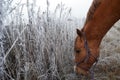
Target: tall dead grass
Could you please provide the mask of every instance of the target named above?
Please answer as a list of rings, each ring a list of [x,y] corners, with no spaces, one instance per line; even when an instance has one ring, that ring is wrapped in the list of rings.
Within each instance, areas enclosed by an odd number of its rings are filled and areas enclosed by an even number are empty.
[[[24,6],[17,8],[9,17],[10,19],[13,18],[11,22],[4,28],[5,42],[5,46],[4,44],[5,49],[4,64],[4,71],[5,75],[3,80],[64,80],[68,79],[69,74],[73,72],[73,43],[75,35],[74,32],[76,28],[73,28],[73,26],[77,26],[76,27],[80,26],[79,23],[75,22],[74,19],[71,19],[71,9],[65,7],[62,3],[57,6],[54,14],[49,11],[49,3],[47,0],[47,9],[46,11],[42,13],[39,9],[36,13],[34,9],[34,4],[30,4],[28,0],[27,3],[27,7],[28,17],[26,20],[22,15],[22,10]]]

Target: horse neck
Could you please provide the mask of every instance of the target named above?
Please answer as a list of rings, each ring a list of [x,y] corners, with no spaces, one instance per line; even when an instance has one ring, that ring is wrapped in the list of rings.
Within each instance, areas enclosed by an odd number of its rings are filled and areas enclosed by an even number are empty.
[[[120,7],[119,7],[120,0],[116,0],[116,2],[114,1],[113,3],[111,2],[110,3],[106,1],[110,1],[111,0],[104,0],[105,2],[98,7],[98,8],[94,13],[93,18],[86,23],[83,29],[83,30],[86,34],[86,35],[88,42],[89,42],[94,45],[94,46],[99,47],[100,44],[102,39],[109,30],[114,24],[116,22],[120,19]],[[109,7],[108,5],[109,3]],[[117,4],[118,6],[116,6]]]

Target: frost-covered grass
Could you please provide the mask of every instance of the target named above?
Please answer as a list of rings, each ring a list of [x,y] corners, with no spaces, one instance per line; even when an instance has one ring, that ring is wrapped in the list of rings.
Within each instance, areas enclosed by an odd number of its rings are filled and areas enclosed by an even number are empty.
[[[66,8],[63,4],[59,4],[56,8],[55,12],[51,13],[49,10],[49,4],[46,11],[42,13],[39,8],[37,12],[34,11],[34,5],[27,5],[28,18],[27,19],[22,16],[22,9],[23,7],[16,8],[16,10],[6,18],[8,23],[4,28],[4,36],[5,34],[4,41],[4,53],[5,51],[4,58],[4,67],[3,71],[4,73],[4,77],[0,80],[80,80],[75,74],[74,76],[73,68],[73,64],[74,64],[73,60],[73,56],[74,40],[76,36],[76,28],[80,29],[84,22],[82,19],[78,20],[74,18],[70,15],[72,9]],[[102,42],[101,46],[100,59],[95,70],[95,76],[96,80],[119,80],[120,78],[120,61],[119,63],[120,57],[120,45],[119,47],[120,39],[120,25],[114,25],[118,27],[116,27],[111,29],[111,30],[105,37]]]
[[[59,4],[57,8],[55,13],[50,13],[48,8],[46,12],[41,13],[39,9],[38,12],[33,13],[34,11],[33,6],[32,8],[29,4],[28,9],[28,18],[26,22],[24,18],[23,18],[21,14],[21,9],[19,13],[19,8],[14,12],[9,17],[9,19],[14,18],[10,23],[4,27],[5,43],[4,47],[5,47],[4,65],[4,69],[5,75],[3,79],[10,80],[64,80],[69,79],[70,74],[73,73],[73,47],[75,35],[76,27],[83,25],[79,23],[78,22],[78,21],[74,19],[70,16],[70,9],[67,8],[64,10],[65,7],[61,4]]]
[[[45,22],[42,18],[37,24],[33,25],[32,24],[28,25],[23,24],[19,25],[15,25],[13,24],[5,27],[7,32],[6,35],[6,41],[7,41],[6,45],[9,52],[5,52],[8,53],[9,53],[6,59],[5,67],[8,73],[16,80],[24,80],[22,79],[29,80],[37,80],[35,79],[44,80],[54,80],[58,79],[60,80],[66,77],[66,74],[68,74],[72,72],[72,66],[73,62],[72,60],[73,54],[72,56],[73,50],[73,40],[74,34],[72,29],[73,23],[71,26],[70,23],[72,22],[66,21],[62,22],[57,20],[52,20],[48,22]],[[22,29],[23,30],[25,31],[22,32]]]

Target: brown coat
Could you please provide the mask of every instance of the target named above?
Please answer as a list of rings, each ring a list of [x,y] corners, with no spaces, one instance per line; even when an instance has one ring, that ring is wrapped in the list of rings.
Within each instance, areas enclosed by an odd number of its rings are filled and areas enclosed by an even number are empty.
[[[99,55],[99,47],[102,40],[105,35],[114,24],[116,22],[120,19],[120,0],[94,0],[88,12],[85,24],[82,30],[78,30],[77,28],[77,33],[78,35],[75,41],[75,63],[79,63],[79,64],[80,65],[75,65],[75,69],[76,73],[83,74],[83,75],[87,75],[89,72],[89,70],[94,63],[95,63],[96,59]],[[86,37],[87,43],[88,41],[88,45],[90,52],[89,59],[86,61],[84,61],[86,57],[87,56],[89,55],[86,54],[87,52],[84,46],[85,46],[85,41],[84,37]],[[87,34],[84,36],[83,33]],[[82,62],[80,63],[78,62]]]

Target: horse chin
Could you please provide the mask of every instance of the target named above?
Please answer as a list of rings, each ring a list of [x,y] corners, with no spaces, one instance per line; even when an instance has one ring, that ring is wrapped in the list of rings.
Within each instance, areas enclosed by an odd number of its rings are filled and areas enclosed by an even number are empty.
[[[88,76],[89,75],[89,71],[87,71],[79,67],[75,66],[74,67],[74,71],[75,71],[77,75],[81,75]]]

